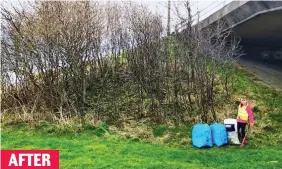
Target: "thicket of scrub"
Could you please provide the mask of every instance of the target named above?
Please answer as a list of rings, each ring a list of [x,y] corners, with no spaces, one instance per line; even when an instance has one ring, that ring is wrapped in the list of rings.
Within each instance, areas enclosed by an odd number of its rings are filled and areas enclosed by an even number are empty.
[[[233,60],[240,55],[239,45],[238,41],[230,36],[231,30],[223,32],[224,24],[218,23],[215,27],[202,29],[198,26],[192,26],[190,3],[186,2],[179,5],[186,8],[186,15],[181,15],[176,4],[175,8],[179,21],[185,29],[178,31],[177,26],[173,35],[165,36],[165,30],[163,19],[160,15],[151,12],[147,7],[130,2],[111,2],[106,5],[99,2],[42,2],[25,3],[23,8],[11,7],[4,3],[1,10],[3,19],[1,43],[2,93],[2,100],[1,104],[2,120],[9,119],[13,121],[41,121],[62,122],[76,118],[78,123],[93,122],[101,120],[111,124],[120,124],[129,119],[148,119],[153,122],[161,123],[169,119],[178,123],[190,121],[214,121],[218,119],[220,105],[229,100],[233,91],[232,87],[234,74]]]

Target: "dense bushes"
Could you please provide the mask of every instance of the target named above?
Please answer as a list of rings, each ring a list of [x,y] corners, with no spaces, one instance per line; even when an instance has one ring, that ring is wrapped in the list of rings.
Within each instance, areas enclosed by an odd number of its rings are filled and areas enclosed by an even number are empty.
[[[84,123],[87,119],[94,122],[99,120],[120,124],[127,119],[138,119],[147,118],[155,122],[161,123],[169,118],[177,122],[182,122],[192,120],[196,118],[205,121],[217,119],[216,107],[219,101],[229,98],[233,71],[232,64],[235,58],[240,55],[238,41],[228,38],[231,32],[222,32],[222,24],[218,23],[215,28],[201,30],[192,24],[190,5],[186,1],[187,18],[185,18],[185,29],[180,32],[175,31],[175,35],[164,37],[164,30],[161,16],[150,12],[146,7],[132,3],[112,3],[105,5],[98,2],[65,2],[36,2],[29,6],[32,10],[2,7],[3,19],[3,36],[1,40],[3,80],[2,111],[6,115],[15,115],[14,117],[23,120],[37,121],[41,120],[62,122],[66,120],[79,118],[78,123]]]

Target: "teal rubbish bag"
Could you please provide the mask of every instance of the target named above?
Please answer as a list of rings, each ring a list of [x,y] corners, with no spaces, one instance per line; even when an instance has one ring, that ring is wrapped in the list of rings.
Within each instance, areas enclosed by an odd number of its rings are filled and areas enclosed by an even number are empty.
[[[213,144],[214,144],[219,147],[224,145],[228,143],[228,137],[226,129],[224,124],[218,123],[214,123],[210,126],[212,135],[212,140]]]
[[[195,125],[194,125],[192,129],[192,145],[199,148],[207,147],[211,147],[213,146],[212,139],[211,130],[209,125],[207,124],[199,123]]]

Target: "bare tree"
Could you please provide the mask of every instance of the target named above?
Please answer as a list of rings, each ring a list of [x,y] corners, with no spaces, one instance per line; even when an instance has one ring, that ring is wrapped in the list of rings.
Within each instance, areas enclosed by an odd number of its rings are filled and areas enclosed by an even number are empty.
[[[1,46],[2,50],[1,57],[3,100],[2,110],[11,114],[20,110],[26,114],[30,113],[34,120],[44,119],[48,120],[78,117],[83,124],[86,114],[91,114],[94,121],[100,120],[117,123],[128,118],[149,118],[153,121],[161,123],[168,119],[172,119],[179,123],[200,116],[202,121],[217,120],[216,108],[218,100],[230,94],[230,80],[233,70],[228,68],[240,54],[238,41],[232,38],[230,29],[223,31],[223,23],[219,23],[214,27],[201,29],[196,25],[192,25],[193,20],[189,1],[180,2],[175,7],[174,11],[180,22],[184,25],[184,29],[167,36],[162,17],[150,11],[148,7],[131,2],[112,2],[105,4],[98,2],[85,1],[81,2],[56,1],[52,2],[46,1],[42,2],[36,2],[28,4],[30,10],[2,7],[2,33]],[[178,6],[186,8],[186,13],[182,14]],[[215,90],[219,84],[223,86],[221,91]]]

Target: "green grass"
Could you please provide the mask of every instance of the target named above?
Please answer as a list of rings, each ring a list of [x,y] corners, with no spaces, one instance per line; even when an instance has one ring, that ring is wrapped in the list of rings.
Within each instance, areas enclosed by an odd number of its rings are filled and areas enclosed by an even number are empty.
[[[63,135],[49,133],[43,128],[34,128],[20,124],[22,125],[7,126],[2,129],[2,149],[55,149],[60,150],[60,168],[64,169],[79,168],[239,168],[281,168],[282,164],[282,145],[269,146],[265,147],[254,147],[251,143],[244,148],[231,145],[219,148],[215,147],[208,149],[198,149],[189,144],[178,146],[169,146],[166,144],[153,144],[142,141],[133,141],[129,139],[119,138],[115,133],[107,136],[99,134],[97,137],[96,129],[88,129],[83,131],[78,134],[61,134]]]

